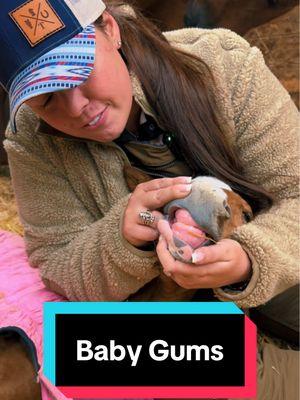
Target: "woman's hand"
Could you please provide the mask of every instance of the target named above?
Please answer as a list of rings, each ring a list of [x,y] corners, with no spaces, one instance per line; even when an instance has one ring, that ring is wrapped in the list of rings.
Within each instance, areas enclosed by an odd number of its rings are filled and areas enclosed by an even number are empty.
[[[191,189],[191,177],[177,177],[175,178],[165,178],[152,180],[138,185],[133,192],[128,202],[124,215],[122,231],[123,236],[128,242],[137,247],[142,246],[154,240],[158,239],[159,233],[157,229],[157,222],[164,216],[158,210],[170,201],[174,200],[174,199],[186,197],[189,193]],[[149,226],[145,226],[139,216],[139,212],[150,210],[155,218],[155,221]]]
[[[165,274],[170,277],[180,286],[187,289],[216,288],[240,282],[249,279],[251,275],[251,262],[247,254],[238,242],[230,239],[224,239],[213,245],[196,250],[193,254],[194,265],[183,263],[174,259],[168,250],[166,240],[161,234],[156,250]]]

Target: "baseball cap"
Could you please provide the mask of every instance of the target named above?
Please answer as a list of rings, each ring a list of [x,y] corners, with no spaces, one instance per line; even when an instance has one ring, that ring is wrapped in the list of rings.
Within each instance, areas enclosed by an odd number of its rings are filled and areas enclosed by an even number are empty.
[[[10,120],[12,131],[16,132],[17,128],[15,120],[18,109],[25,101],[37,95],[76,87],[86,80],[94,67],[95,51],[95,29],[93,23],[105,10],[105,5],[102,0],[10,0],[1,2],[0,9],[0,45],[2,56],[0,64],[0,83],[9,94],[10,110]]]

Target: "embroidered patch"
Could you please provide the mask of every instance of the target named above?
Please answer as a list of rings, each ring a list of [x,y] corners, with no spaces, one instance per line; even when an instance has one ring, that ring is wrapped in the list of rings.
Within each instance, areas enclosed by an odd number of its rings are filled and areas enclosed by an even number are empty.
[[[11,12],[9,14],[30,44],[33,47],[51,35],[65,27],[65,25],[47,0],[29,0]]]

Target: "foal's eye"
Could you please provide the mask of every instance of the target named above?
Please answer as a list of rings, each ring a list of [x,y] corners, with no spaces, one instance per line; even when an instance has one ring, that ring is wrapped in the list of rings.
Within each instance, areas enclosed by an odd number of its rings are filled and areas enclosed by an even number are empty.
[[[229,216],[231,215],[231,210],[229,206],[227,204],[225,207],[226,212],[230,215]]]
[[[250,222],[253,218],[253,216],[251,212],[245,212],[245,211],[241,214],[243,214],[243,218],[246,223]]]

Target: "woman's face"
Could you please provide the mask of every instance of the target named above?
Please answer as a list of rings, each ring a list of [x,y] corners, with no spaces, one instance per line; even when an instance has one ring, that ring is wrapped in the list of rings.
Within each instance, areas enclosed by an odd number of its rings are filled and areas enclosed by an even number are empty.
[[[128,121],[132,105],[132,88],[128,70],[118,50],[120,37],[119,29],[114,18],[107,13],[103,13],[103,17],[106,24],[104,32],[96,28],[96,56],[94,69],[86,81],[76,88],[37,96],[27,101],[28,105],[47,123],[57,129],[73,136],[91,139],[101,142],[109,142],[120,136]]]

